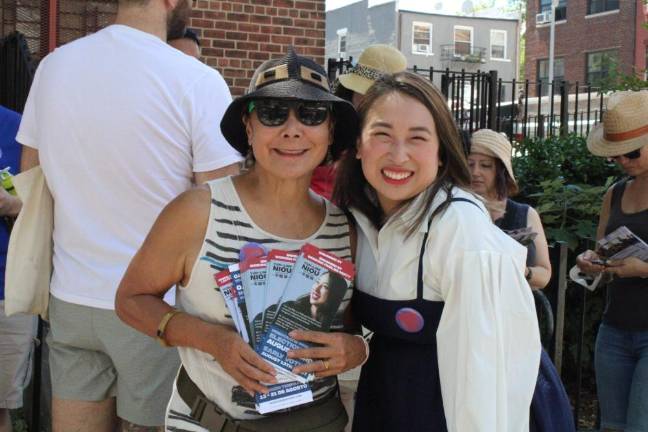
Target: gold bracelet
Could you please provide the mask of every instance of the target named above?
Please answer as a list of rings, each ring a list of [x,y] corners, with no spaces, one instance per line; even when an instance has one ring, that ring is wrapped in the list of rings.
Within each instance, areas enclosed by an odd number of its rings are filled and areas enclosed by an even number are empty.
[[[162,347],[170,347],[171,345],[166,341],[165,336],[165,332],[169,321],[176,315],[183,312],[177,309],[172,309],[165,314],[162,318],[157,329],[156,338]]]

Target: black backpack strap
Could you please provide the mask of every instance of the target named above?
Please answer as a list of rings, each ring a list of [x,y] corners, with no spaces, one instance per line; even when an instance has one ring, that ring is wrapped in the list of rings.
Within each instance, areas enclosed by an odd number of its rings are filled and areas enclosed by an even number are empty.
[[[417,299],[420,300],[423,298],[423,257],[433,217],[430,217],[428,224],[428,228],[424,236],[419,256],[418,272],[417,277]],[[475,206],[482,211],[481,207],[475,202],[469,199],[453,197],[448,201],[453,202],[466,202],[470,203]]]

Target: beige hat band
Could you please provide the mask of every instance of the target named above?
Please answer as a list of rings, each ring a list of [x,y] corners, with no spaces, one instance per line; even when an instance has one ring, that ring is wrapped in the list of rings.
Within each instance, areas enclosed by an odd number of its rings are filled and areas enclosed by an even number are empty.
[[[482,154],[493,157],[498,159],[502,159],[502,157],[494,152],[491,147],[480,142],[475,140],[471,145],[471,152]]]
[[[639,128],[628,131],[616,133],[604,132],[604,139],[611,142],[618,142],[640,137],[648,133],[648,124]]]
[[[379,79],[385,75],[385,73],[377,69],[367,66],[358,63],[350,72],[365,78],[375,81]]]

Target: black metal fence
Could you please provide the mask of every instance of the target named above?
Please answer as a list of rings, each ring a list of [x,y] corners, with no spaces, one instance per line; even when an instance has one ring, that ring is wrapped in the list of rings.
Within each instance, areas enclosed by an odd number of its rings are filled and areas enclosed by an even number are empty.
[[[457,125],[461,128],[470,132],[479,129],[488,128],[506,133],[513,140],[521,140],[528,137],[542,137],[572,133],[587,135],[594,124],[600,121],[602,117],[605,95],[599,92],[599,88],[586,84],[554,80],[553,82],[522,80],[506,80],[499,77],[497,71],[474,71],[427,68],[423,69],[414,66],[411,71],[424,76],[437,86],[446,98]],[[328,59],[329,78],[333,82],[338,75],[347,71],[352,65],[352,58],[339,60]]]

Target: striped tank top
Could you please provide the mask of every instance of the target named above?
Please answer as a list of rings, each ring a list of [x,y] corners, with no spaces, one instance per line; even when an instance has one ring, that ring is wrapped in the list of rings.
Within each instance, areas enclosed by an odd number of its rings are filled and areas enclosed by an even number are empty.
[[[227,177],[208,182],[211,192],[211,205],[208,225],[203,244],[186,287],[179,286],[176,295],[178,308],[209,322],[234,326],[220,292],[216,290],[213,275],[231,264],[239,262],[239,249],[249,242],[263,244],[269,249],[297,251],[307,242],[331,252],[344,259],[351,259],[349,223],[346,215],[326,199],[326,217],[318,230],[307,239],[297,240],[279,237],[260,229],[249,216],[240,200],[231,178]],[[254,408],[254,400],[220,366],[211,356],[198,350],[180,347],[179,351],[182,362],[188,374],[208,398],[235,419],[253,419],[261,417]],[[336,391],[336,381],[333,376],[311,382],[314,400],[326,398]],[[349,288],[331,326],[332,330],[342,330],[342,314],[350,302],[352,292]]]

